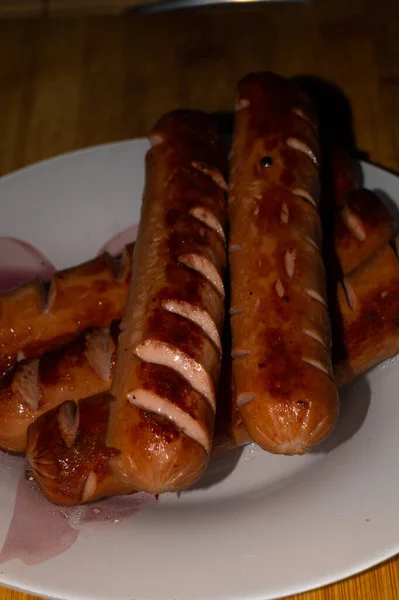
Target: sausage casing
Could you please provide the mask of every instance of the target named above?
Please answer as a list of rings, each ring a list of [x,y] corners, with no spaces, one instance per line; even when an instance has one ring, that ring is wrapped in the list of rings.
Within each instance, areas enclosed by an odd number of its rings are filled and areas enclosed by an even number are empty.
[[[301,454],[324,439],[334,427],[338,414],[338,396],[333,382],[330,351],[331,333],[326,298],[325,270],[321,254],[322,233],[319,212],[319,154],[316,122],[310,102],[294,84],[270,73],[258,73],[246,77],[239,83],[230,166],[229,211],[230,215],[229,261],[231,284],[231,317],[233,372],[239,410],[248,433],[264,449],[275,453]]]
[[[360,264],[372,256],[376,250],[391,240],[396,229],[394,220],[389,212],[377,195],[368,189],[360,189],[350,192],[347,202],[337,214],[335,219],[334,236],[334,249],[343,275],[348,274]]]
[[[83,264],[55,273],[47,290],[40,281],[35,280],[25,285],[0,294],[0,374],[8,371],[20,358],[35,358],[58,345],[65,343],[87,328],[108,326],[112,320],[120,318],[125,305],[127,293],[127,283],[130,279],[131,258],[135,244],[128,245],[121,259],[114,259],[105,254]]]
[[[337,295],[340,317],[343,324],[340,342],[334,350],[335,373],[337,382],[341,386],[371,367],[395,355],[399,350],[399,264],[397,254],[391,244],[385,244],[368,259],[349,274],[338,287]],[[395,242],[398,244],[399,236]]]
[[[26,359],[18,363],[3,379],[0,386],[0,447],[4,450],[19,453],[25,452],[27,427],[43,413],[67,400],[77,400],[83,397],[109,390],[112,380],[116,349],[117,324],[115,322],[112,333],[109,328],[88,329],[70,342],[43,354],[40,358]]]
[[[80,504],[105,496],[132,492],[134,488],[120,483],[111,470],[109,462],[117,453],[114,449],[106,448],[105,441],[111,395],[105,394],[79,400],[77,411],[72,402],[66,402],[40,416],[28,429],[27,457],[34,476],[46,498],[57,504]],[[342,328],[342,338],[347,344],[336,351],[335,382],[338,389],[380,361],[391,357],[399,351],[399,267],[391,246],[387,244],[376,252],[374,256],[347,276],[347,282],[355,299],[355,307],[351,308],[343,288],[339,288],[338,296],[339,318],[333,322],[333,328]],[[244,425],[236,404],[231,375],[231,362],[226,355],[222,375],[218,398],[218,413],[212,451],[213,455],[219,455],[252,441]]]
[[[45,497],[53,503],[63,505],[75,505],[95,500],[106,496],[132,493],[132,489],[119,482],[113,475],[109,463],[110,458],[117,454],[116,449],[106,447],[105,441],[111,396],[107,393],[79,400],[79,403],[67,401],[40,416],[28,429],[27,457],[30,463],[34,477]]]
[[[219,377],[221,358],[220,338],[224,316],[224,274],[226,263],[225,241],[226,217],[226,184],[224,178],[224,156],[213,122],[205,114],[193,111],[177,111],[163,117],[155,127],[150,138],[152,146],[146,156],[146,180],[139,231],[134,254],[131,287],[119,339],[115,374],[111,391],[115,398],[111,408],[107,442],[121,452],[112,461],[112,467],[120,481],[137,489],[154,493],[179,490],[191,485],[203,472],[207,463],[212,441],[216,403],[215,396]]]

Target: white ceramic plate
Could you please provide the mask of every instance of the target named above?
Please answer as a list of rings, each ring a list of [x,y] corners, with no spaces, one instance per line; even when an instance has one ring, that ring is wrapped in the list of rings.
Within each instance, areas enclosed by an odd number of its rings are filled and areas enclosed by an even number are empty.
[[[335,434],[315,452],[303,457],[277,457],[250,447],[214,462],[202,482],[186,493],[161,497],[158,503],[146,494],[101,502],[91,506],[63,510],[44,501],[31,482],[23,477],[25,465],[21,459],[0,455],[0,543],[5,543],[0,554],[0,582],[40,595],[81,600],[205,600],[271,599],[320,586],[360,571],[399,552],[399,520],[397,516],[399,449],[399,364],[394,359],[358,380],[342,393],[342,415]],[[58,269],[92,257],[109,237],[138,221],[144,172],[143,159],[147,142],[137,141],[99,147],[48,161],[3,178],[0,182],[0,234],[15,237],[35,245]],[[381,190],[398,205],[399,179],[371,165],[363,165],[366,187]]]

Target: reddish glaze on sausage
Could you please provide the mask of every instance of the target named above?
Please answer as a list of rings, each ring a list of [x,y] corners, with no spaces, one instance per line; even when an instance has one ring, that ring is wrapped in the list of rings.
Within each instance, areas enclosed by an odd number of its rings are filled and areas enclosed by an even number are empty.
[[[67,400],[77,400],[83,397],[109,390],[112,380],[116,349],[116,343],[118,328],[115,322],[111,332],[109,327],[86,330],[71,342],[45,353],[39,358],[21,360],[0,382],[0,447],[4,450],[20,453],[25,452],[27,428],[40,415]]]
[[[122,485],[114,475],[108,461],[117,455],[114,449],[106,447],[105,441],[111,396],[107,394],[81,399],[77,410],[73,402],[66,402],[40,416],[28,429],[27,457],[34,476],[46,498],[57,504],[79,504],[105,496],[133,492],[134,486]],[[345,342],[344,346],[336,349],[335,380],[338,389],[379,362],[391,357],[399,351],[399,265],[391,246],[387,244],[376,252],[367,262],[361,265],[347,277],[346,283],[351,299],[352,307],[348,303],[347,296],[342,288],[338,291],[338,304],[340,308],[340,317],[332,326],[342,328],[342,338]],[[222,371],[218,400],[218,408],[212,454],[219,455],[239,446],[252,442],[243,422],[236,404],[231,375],[231,362],[226,357]]]
[[[81,419],[73,443],[69,440],[67,445],[60,433],[59,423],[75,414],[71,408],[57,407],[37,419],[30,429],[27,453],[35,478],[40,484],[43,493],[50,501],[60,504],[79,504],[91,498],[130,492],[134,489],[128,486],[121,489],[120,484],[107,465],[108,457],[101,454],[96,458],[92,451],[100,444],[102,448],[106,445],[104,439],[108,418],[110,396],[104,393],[101,397],[85,398],[79,401],[80,413],[84,413],[85,419]],[[340,387],[378,362],[394,355],[398,350],[398,335],[399,295],[391,296],[397,279],[397,264],[390,245],[386,245],[365,265],[360,266],[361,258],[364,254],[360,246],[357,262],[351,258],[356,269],[346,277],[347,290],[355,297],[356,308],[351,308],[340,284],[338,294],[338,312],[333,318],[333,329],[342,332],[338,337],[346,343],[336,347],[334,369],[336,386]],[[224,356],[218,396],[218,407],[213,445],[213,454],[217,455],[252,441],[246,430],[236,404],[231,374],[230,345],[229,332],[227,327],[223,339]],[[92,474],[93,464],[101,465],[102,478]],[[63,468],[64,463],[75,465],[66,475]],[[384,213],[380,211],[374,224],[376,231],[380,230],[378,216]],[[49,466],[45,467],[40,461],[40,456],[45,456]],[[345,245],[341,255],[345,259]],[[80,433],[82,426],[85,432],[83,437]],[[101,392],[93,387],[92,393]],[[365,333],[359,340],[359,332]],[[86,481],[91,484],[86,490]],[[46,479],[46,474],[52,476]]]
[[[231,285],[231,316],[233,372],[239,410],[248,434],[264,449],[274,453],[301,454],[320,442],[332,431],[338,417],[338,398],[332,377],[330,320],[327,306],[325,272],[321,252],[322,233],[319,212],[319,152],[316,120],[309,100],[294,84],[268,72],[248,75],[238,85],[234,133],[230,161],[230,180],[229,201],[230,225],[229,260]]]
[[[399,290],[398,235],[392,248],[392,244],[386,244],[380,248],[367,260],[346,276],[338,288],[338,301],[340,317],[344,325],[340,345],[334,349],[335,371],[336,379],[340,387],[361,373],[375,365],[397,354],[399,350]]]
[[[116,449],[106,447],[105,441],[111,396],[105,393],[80,400],[78,404],[69,400],[40,416],[28,429],[27,457],[33,470],[33,475],[43,494],[50,502],[63,505],[75,505],[95,500],[106,496],[130,493],[134,490],[115,480],[109,465],[109,460],[117,454]]]
[[[346,203],[336,215],[334,231],[334,246],[343,276],[348,274],[360,264],[372,256],[376,250],[391,240],[395,232],[396,227],[393,218],[383,203],[376,194],[366,189],[359,189],[348,194]]]
[[[121,326],[115,374],[111,391],[116,398],[111,407],[107,444],[121,451],[112,461],[112,467],[119,480],[140,490],[156,493],[185,489],[201,476],[207,464],[212,441],[221,356],[220,338],[224,316],[224,275],[226,264],[226,191],[224,155],[214,124],[206,114],[193,111],[176,111],[163,117],[155,127],[150,138],[152,146],[146,157],[146,179],[141,219],[135,251],[129,298]]]
[[[4,293],[0,293],[0,375],[5,373],[23,358],[36,358],[49,349],[67,342],[80,332],[90,327],[101,327],[108,326],[112,320],[120,318],[126,302],[127,288],[131,273],[131,262],[134,244],[127,246],[122,257],[116,260],[105,254],[90,261],[72,268],[57,272],[51,281],[48,289],[38,280]]]

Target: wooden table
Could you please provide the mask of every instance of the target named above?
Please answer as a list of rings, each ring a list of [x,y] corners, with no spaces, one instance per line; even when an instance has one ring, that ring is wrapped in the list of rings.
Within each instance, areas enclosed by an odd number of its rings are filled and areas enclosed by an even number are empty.
[[[399,1],[395,0],[319,0],[311,4],[237,8],[195,13],[109,17],[0,21],[0,175],[46,158],[89,145],[145,135],[160,114],[175,107],[195,107],[210,111],[229,111],[232,105],[234,86],[238,78],[250,70],[269,69],[288,75],[309,73],[331,80],[344,91],[352,105],[354,128],[358,147],[367,152],[371,160],[399,171]],[[295,598],[305,600],[390,599],[399,598],[399,557],[352,579]],[[32,596],[0,588],[0,600],[32,600]]]

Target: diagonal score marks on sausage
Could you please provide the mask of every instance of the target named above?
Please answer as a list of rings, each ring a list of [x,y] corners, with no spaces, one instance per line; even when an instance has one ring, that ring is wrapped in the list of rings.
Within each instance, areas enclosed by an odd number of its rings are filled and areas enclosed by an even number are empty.
[[[237,406],[240,408],[246,404],[254,399],[255,399],[255,394],[251,392],[246,392],[239,394],[237,397]]]
[[[199,326],[205,335],[211,340],[221,353],[222,349],[220,337],[219,333],[215,324],[208,312],[201,308],[194,306],[187,302],[176,300],[166,300],[162,302],[162,307],[166,310],[189,320]]]
[[[11,389],[12,393],[20,397],[22,401],[28,406],[31,411],[36,412],[38,409],[40,400],[39,381],[39,359],[32,359],[18,364],[11,384]]]
[[[318,342],[327,350],[327,347],[321,335],[317,332],[313,330],[307,329],[302,329],[302,331],[304,334]]]
[[[232,316],[233,316],[245,313],[243,309],[235,308],[230,308],[229,311],[229,315]]]
[[[218,234],[224,243],[226,242],[226,238],[225,233],[221,224],[214,214],[206,208],[201,206],[197,206],[190,209],[189,214],[203,223]]]
[[[61,405],[57,417],[60,434],[67,448],[71,448],[74,445],[79,427],[80,419],[80,414],[78,405],[74,402],[69,401]]]
[[[186,380],[190,383],[193,389],[204,396],[214,411],[216,408],[216,402],[214,389],[209,375],[202,365],[184,353],[166,343],[151,339],[147,339],[135,348],[135,354],[142,360],[149,363],[161,365],[169,368],[177,372]]]
[[[97,476],[95,472],[94,471],[90,471],[86,479],[82,492],[82,502],[86,502],[91,499],[94,494],[95,494],[97,487]]]
[[[317,133],[317,127],[313,121],[303,112],[301,108],[297,107],[293,107],[295,108],[292,108],[292,112],[299,117],[308,123],[313,130],[316,135]]]
[[[316,156],[311,148],[304,142],[295,137],[291,137],[286,140],[287,146],[302,153],[308,157],[313,163],[318,168],[318,161]]]
[[[287,275],[291,278],[293,277],[295,271],[296,251],[295,249],[288,249],[285,254],[285,267]]]
[[[362,242],[366,240],[366,232],[364,228],[362,220],[357,214],[345,205],[339,214],[341,219],[351,234],[358,240]]]
[[[304,290],[307,295],[314,300],[318,302],[324,306],[324,308],[328,309],[326,302],[319,292],[315,290],[308,288]]]
[[[191,254],[181,255],[178,258],[179,263],[183,264],[189,268],[198,272],[211,283],[218,293],[224,298],[225,294],[224,285],[221,277],[214,264],[207,258],[200,254],[190,253]]]
[[[288,224],[289,220],[289,210],[288,206],[286,202],[283,202],[281,206],[280,217],[281,222],[284,224]]]
[[[314,240],[307,236],[306,235],[303,239],[304,241],[320,254],[320,249],[319,247]]]
[[[181,431],[188,437],[192,439],[202,446],[208,454],[210,450],[211,441],[209,436],[203,427],[192,417],[176,405],[171,404],[170,401],[150,391],[139,388],[127,396],[130,402],[141,409],[155,413],[160,416],[166,417],[170,421]]]
[[[242,358],[250,354],[250,350],[242,349],[233,349],[231,352],[231,356],[233,360],[237,359],[238,358]]]
[[[341,284],[343,289],[350,309],[353,310],[356,308],[356,295],[354,290],[352,286],[347,278],[344,278]]]
[[[239,244],[233,244],[228,247],[228,250],[229,254],[242,251],[244,247],[243,245]]]
[[[111,376],[111,359],[110,328],[97,328],[86,333],[85,339],[87,360],[91,368],[98,377],[104,381],[109,381]]]
[[[317,360],[309,357],[304,357],[303,355],[302,360],[302,361],[312,366],[331,377],[332,377],[331,373],[327,366],[324,365],[324,364]]]
[[[213,180],[216,185],[226,192],[228,191],[228,186],[226,181],[221,172],[216,168],[202,161],[192,161],[191,166],[195,169],[199,171]]]
[[[311,205],[318,211],[318,205],[316,201],[311,194],[302,188],[295,188],[291,190],[292,194],[299,197]]]
[[[283,298],[285,294],[285,289],[280,279],[278,279],[275,284],[275,289],[277,293],[280,298]]]

